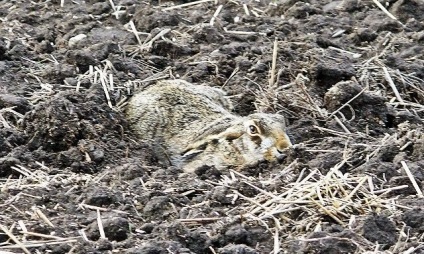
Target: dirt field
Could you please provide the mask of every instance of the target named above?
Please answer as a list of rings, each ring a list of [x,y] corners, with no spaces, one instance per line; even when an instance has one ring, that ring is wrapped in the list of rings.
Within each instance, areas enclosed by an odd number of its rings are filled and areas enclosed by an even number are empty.
[[[13,0],[0,4],[0,253],[147,253],[152,254],[181,253],[363,253],[368,251],[390,253],[424,253],[424,200],[422,192],[424,184],[424,4],[419,0],[382,0],[380,7],[372,0],[315,1],[222,0],[181,1],[93,0],[35,1]],[[181,78],[193,83],[222,87],[233,100],[236,114],[245,115],[255,112],[279,112],[288,118],[290,136],[295,144],[282,164],[264,162],[249,168],[220,172],[213,168],[199,168],[195,174],[184,173],[181,169],[160,163],[153,153],[153,144],[143,143],[132,134],[123,113],[127,99],[137,90],[142,90],[157,79]]]

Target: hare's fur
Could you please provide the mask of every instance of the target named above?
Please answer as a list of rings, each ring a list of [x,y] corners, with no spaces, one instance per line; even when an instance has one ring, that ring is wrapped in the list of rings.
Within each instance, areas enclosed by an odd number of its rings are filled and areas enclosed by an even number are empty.
[[[281,155],[281,151],[291,145],[290,141],[285,132],[284,118],[280,115],[259,113],[243,117],[237,116],[231,113],[231,102],[225,97],[225,93],[220,89],[199,85],[194,85],[182,80],[168,80],[162,81],[133,96],[130,100],[127,108],[126,115],[133,130],[141,139],[151,141],[157,146],[156,151],[163,160],[167,160],[173,165],[181,167],[188,173],[203,165],[215,166],[220,169],[230,166],[241,166],[255,163],[262,160],[277,160]],[[254,128],[257,133],[251,133],[250,128]]]

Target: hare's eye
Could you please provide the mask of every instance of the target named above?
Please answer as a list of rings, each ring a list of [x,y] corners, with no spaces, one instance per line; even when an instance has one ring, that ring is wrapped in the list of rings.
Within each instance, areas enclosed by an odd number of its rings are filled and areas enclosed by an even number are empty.
[[[250,133],[253,134],[257,134],[258,133],[257,129],[254,125],[250,125],[249,128]]]

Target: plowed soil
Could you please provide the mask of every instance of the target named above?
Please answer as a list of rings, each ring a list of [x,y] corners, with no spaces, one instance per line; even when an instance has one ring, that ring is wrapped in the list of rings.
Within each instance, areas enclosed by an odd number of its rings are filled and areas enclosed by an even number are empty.
[[[26,1],[1,1],[0,10],[0,253],[147,253],[151,254],[174,253],[359,253],[384,251],[388,253],[424,253],[424,124],[424,4],[419,0],[360,1],[356,0],[331,1],[205,0],[199,1],[71,0]],[[240,115],[261,112],[281,113],[287,117],[290,137],[295,145],[282,163],[261,163],[251,167],[221,172],[209,167],[203,167],[189,174],[171,165],[163,165],[154,154],[154,144],[138,140],[131,131],[123,114],[128,98],[158,80],[175,78],[222,88],[231,98],[235,106],[234,113]]]

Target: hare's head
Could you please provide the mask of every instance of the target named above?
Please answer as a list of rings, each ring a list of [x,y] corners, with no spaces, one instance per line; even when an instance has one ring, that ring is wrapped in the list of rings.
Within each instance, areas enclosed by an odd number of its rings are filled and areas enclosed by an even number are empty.
[[[245,150],[245,153],[250,156],[255,155],[269,161],[273,161],[282,159],[284,150],[292,145],[292,144],[286,132],[285,120],[283,116],[275,114],[255,113],[257,114],[252,114],[244,118],[243,124],[244,130],[241,134],[240,138],[241,144]]]
[[[195,142],[189,145],[181,155],[186,158],[192,158],[198,156],[214,154],[215,162],[220,155],[230,160],[227,162],[222,162],[221,164],[229,165],[248,164],[264,160],[271,161],[281,161],[284,157],[284,150],[292,145],[286,131],[285,119],[282,115],[258,113],[243,117],[237,118],[232,121],[222,121],[221,125],[217,125],[210,128],[211,135],[206,135],[207,137],[200,138]]]
[[[181,153],[182,159],[187,163],[194,162],[202,162],[199,164],[209,164],[217,166],[242,165],[247,165],[256,163],[256,162],[265,160],[270,161],[279,161],[284,158],[284,150],[292,145],[290,139],[286,133],[285,120],[283,116],[274,114],[256,113],[258,114],[252,114],[246,117],[239,117],[231,118],[230,121],[223,121],[228,118],[221,118],[222,121],[208,126],[209,130],[205,132],[209,134],[200,137],[192,143]],[[188,168],[193,166],[188,163]]]

